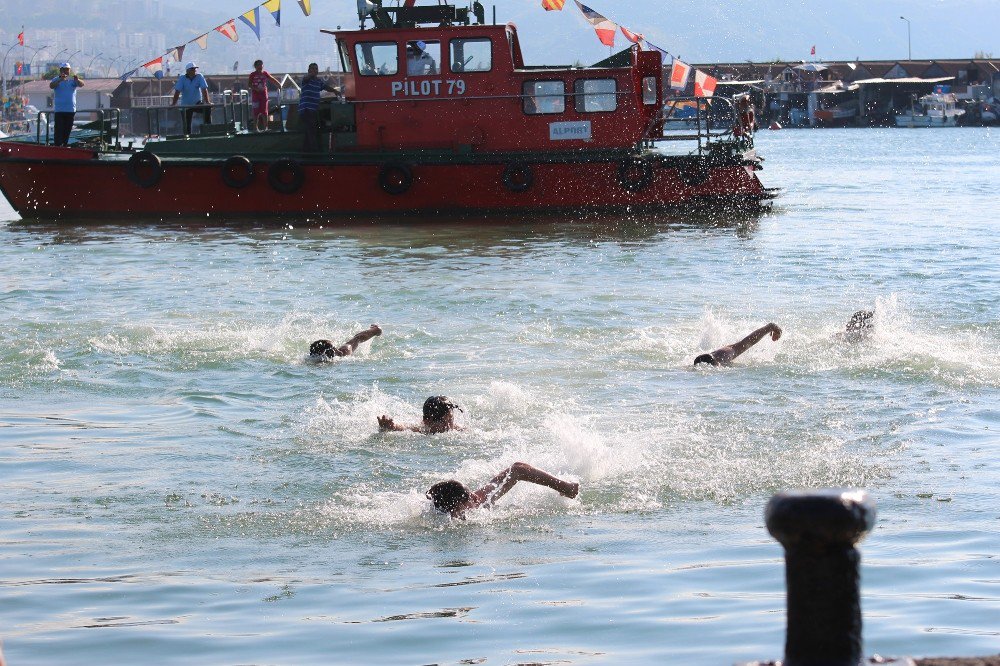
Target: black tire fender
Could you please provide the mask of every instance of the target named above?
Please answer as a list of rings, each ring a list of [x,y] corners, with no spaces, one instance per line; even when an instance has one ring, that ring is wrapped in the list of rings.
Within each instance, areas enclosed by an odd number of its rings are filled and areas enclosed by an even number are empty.
[[[407,165],[397,162],[391,162],[383,165],[380,170],[378,176],[378,183],[382,190],[391,195],[401,195],[410,189],[413,183],[413,174],[411,169]]]
[[[695,187],[705,182],[708,178],[710,174],[710,169],[704,161],[700,160],[696,160],[686,164],[678,169],[679,176],[683,183],[690,187]]]
[[[301,165],[296,161],[290,158],[282,158],[271,164],[268,170],[267,176],[269,184],[276,192],[283,194],[293,194],[301,188],[305,180],[305,174]]]
[[[132,154],[126,164],[126,174],[130,181],[142,188],[150,188],[158,184],[163,174],[163,165],[159,157],[153,153],[146,151],[142,151]]]
[[[221,176],[224,183],[229,187],[238,189],[247,187],[254,181],[256,174],[253,164],[248,158],[242,155],[235,155],[228,158],[223,164],[221,171]]]
[[[504,187],[509,191],[517,193],[526,191],[532,187],[534,180],[534,175],[532,167],[528,163],[512,162],[507,165],[503,172],[501,180]]]
[[[644,190],[652,183],[654,176],[652,162],[648,159],[633,156],[626,159],[619,163],[618,170],[618,178],[619,184],[622,188],[631,193],[635,193]]]

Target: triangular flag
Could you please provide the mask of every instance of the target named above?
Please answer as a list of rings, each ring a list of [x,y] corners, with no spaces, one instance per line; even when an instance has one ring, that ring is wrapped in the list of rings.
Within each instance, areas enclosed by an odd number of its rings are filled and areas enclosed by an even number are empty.
[[[697,97],[709,97],[713,96],[717,81],[718,80],[696,69],[695,77],[694,94]]]
[[[176,61],[180,61],[176,54],[176,49],[172,49],[165,54],[166,61],[165,61],[168,72],[169,72],[169,64],[171,60]]]
[[[653,44],[647,40],[644,40],[646,47],[649,49],[659,52],[661,56],[661,64],[666,64],[670,55],[667,51]]]
[[[613,47],[618,27],[616,24],[587,6],[582,4],[579,0],[575,0],[576,3],[584,17],[594,28],[598,38],[603,44],[609,47]]]
[[[119,77],[121,81],[125,81],[133,76],[138,70],[138,68],[135,68],[124,73]]]
[[[565,2],[565,0],[542,0],[542,7],[547,11],[558,10],[562,10]]]
[[[674,58],[671,70],[670,83],[671,88],[677,90],[685,90],[691,71],[692,67],[676,58]]]
[[[631,42],[637,44],[641,41],[644,41],[644,36],[639,33],[634,33],[629,30],[623,26],[619,26],[621,31],[626,38]]]
[[[186,45],[181,45],[174,48],[173,51],[175,58],[176,62],[180,62],[183,60],[183,56]]]
[[[298,3],[303,11],[304,15],[309,16],[311,12],[311,0],[298,0]]]
[[[256,7],[251,10],[241,15],[239,18],[251,28],[260,41],[259,12],[259,7]]]
[[[280,4],[281,0],[268,0],[260,6],[264,6],[266,10],[270,12],[276,21],[276,25],[280,27]]]
[[[237,42],[239,37],[236,30],[235,19],[230,19],[229,21],[215,28],[216,31],[230,39],[232,42]]]
[[[207,33],[191,41],[197,44],[203,50],[207,49],[208,45],[208,35]]]
[[[162,78],[163,74],[163,56],[143,64],[142,67],[146,68],[149,72],[158,78]]]

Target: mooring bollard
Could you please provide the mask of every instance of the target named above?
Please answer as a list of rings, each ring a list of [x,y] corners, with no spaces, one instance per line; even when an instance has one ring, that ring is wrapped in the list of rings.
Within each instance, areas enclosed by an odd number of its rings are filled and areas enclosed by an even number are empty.
[[[859,584],[860,552],[854,547],[873,527],[876,516],[876,504],[864,490],[813,490],[778,493],[770,500],[764,513],[768,532],[784,546],[787,596],[787,623],[784,666],[856,666],[862,662],[862,621]]]

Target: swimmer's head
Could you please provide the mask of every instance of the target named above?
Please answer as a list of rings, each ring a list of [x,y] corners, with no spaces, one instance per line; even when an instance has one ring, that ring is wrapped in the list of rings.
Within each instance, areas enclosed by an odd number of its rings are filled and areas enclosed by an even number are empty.
[[[443,512],[452,513],[461,508],[471,498],[471,494],[468,488],[463,484],[456,480],[449,480],[434,484],[426,493],[426,497],[432,501],[436,509]]]
[[[865,339],[871,332],[874,326],[874,311],[861,310],[854,313],[846,325],[846,335],[847,339],[853,342]]]
[[[718,361],[709,353],[704,353],[695,358],[694,365],[696,366],[700,363],[706,363],[715,366],[719,365]]]
[[[461,407],[450,401],[448,397],[444,396],[432,396],[427,399],[423,405],[423,419],[428,422],[442,421],[446,419],[450,416],[453,409],[457,409],[464,412]]]
[[[309,353],[311,357],[320,358],[331,358],[335,356],[335,348],[333,344],[330,340],[323,339],[312,342],[310,346]]]

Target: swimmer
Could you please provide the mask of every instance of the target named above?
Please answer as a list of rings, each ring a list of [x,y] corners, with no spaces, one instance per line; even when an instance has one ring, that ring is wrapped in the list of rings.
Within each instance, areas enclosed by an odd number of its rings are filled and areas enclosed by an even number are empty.
[[[761,340],[770,333],[772,341],[778,341],[783,331],[775,323],[768,323],[747,336],[742,340],[731,345],[720,348],[710,353],[702,354],[695,358],[694,365],[696,366],[700,363],[707,363],[714,366],[722,365],[726,366],[731,365],[733,360]]]
[[[348,356],[352,354],[360,344],[382,334],[382,330],[378,325],[374,324],[366,330],[359,333],[339,347],[335,347],[330,340],[323,339],[315,341],[310,345],[309,356],[314,360],[323,361],[338,357]]]
[[[457,480],[444,481],[435,484],[426,492],[426,497],[431,500],[438,511],[448,513],[454,518],[464,519],[467,511],[480,507],[489,508],[520,481],[525,481],[548,487],[571,499],[577,497],[579,490],[579,483],[562,480],[523,462],[516,462],[496,476],[486,485],[474,492]]]
[[[840,336],[848,342],[853,343],[863,342],[870,336],[874,328],[874,311],[862,310],[854,313],[846,325],[845,330]]]
[[[457,409],[464,412],[460,406],[452,402],[445,396],[432,396],[427,399],[423,405],[423,419],[421,423],[416,425],[408,425],[396,424],[393,419],[385,414],[377,418],[380,431],[412,431],[427,434],[431,434],[463,429],[454,422],[453,410]]]

